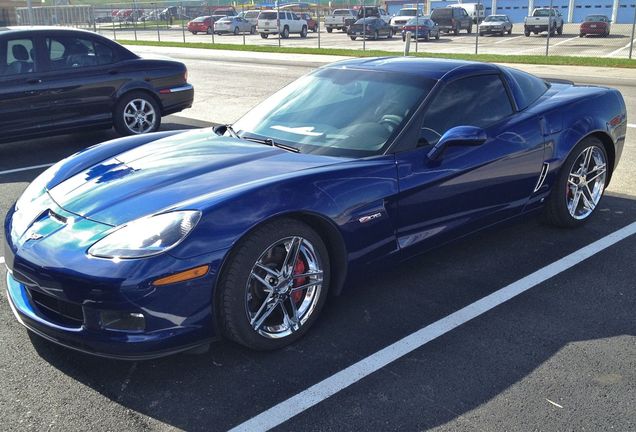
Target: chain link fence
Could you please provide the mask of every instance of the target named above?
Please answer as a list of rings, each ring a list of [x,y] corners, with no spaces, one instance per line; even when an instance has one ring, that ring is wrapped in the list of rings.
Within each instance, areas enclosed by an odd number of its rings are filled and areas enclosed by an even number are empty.
[[[16,8],[17,24],[36,25],[55,25],[89,29],[116,40],[149,41],[274,46],[304,48],[326,48],[392,51],[398,53],[405,52],[406,34],[395,16],[407,12],[411,15],[403,17],[415,30],[410,32],[412,37],[407,52],[500,54],[505,55],[545,55],[632,58],[636,24],[636,0],[477,0],[473,3],[441,0],[409,3],[405,0],[358,0],[322,1],[311,3],[280,3],[270,0],[259,3],[224,0],[166,1],[148,2],[138,1],[97,5],[45,6]],[[470,27],[462,26],[450,32],[442,31],[437,39],[436,30],[426,28],[434,9],[463,8],[472,19]],[[270,24],[276,28],[263,32],[256,21],[259,11],[275,11]],[[351,10],[345,29],[324,25],[333,22],[335,10]],[[385,33],[381,24],[374,30],[366,29],[376,18],[394,30],[392,34]],[[489,15],[506,16],[510,25],[493,26]],[[351,35],[351,24],[361,18],[366,20],[361,32]],[[217,22],[225,15],[235,16],[227,32],[227,25]],[[306,29],[294,28],[298,18],[305,19]],[[202,30],[190,22],[202,21],[210,24]],[[548,30],[533,24],[541,20],[551,26]]]

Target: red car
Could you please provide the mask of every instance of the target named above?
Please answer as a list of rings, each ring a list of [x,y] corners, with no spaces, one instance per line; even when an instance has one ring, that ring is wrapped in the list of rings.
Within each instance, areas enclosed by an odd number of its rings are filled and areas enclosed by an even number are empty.
[[[603,15],[588,15],[585,19],[580,26],[580,32],[579,36],[583,37],[587,35],[597,35],[601,36],[606,37],[610,34],[610,26],[611,20],[607,16]]]
[[[207,33],[208,34],[212,34],[213,30],[213,22],[211,16],[200,16],[188,22],[187,27],[188,31],[195,35],[199,32]]]
[[[308,13],[300,13],[300,18],[305,20],[307,23],[307,29],[313,32],[316,32],[318,28],[318,22]]]

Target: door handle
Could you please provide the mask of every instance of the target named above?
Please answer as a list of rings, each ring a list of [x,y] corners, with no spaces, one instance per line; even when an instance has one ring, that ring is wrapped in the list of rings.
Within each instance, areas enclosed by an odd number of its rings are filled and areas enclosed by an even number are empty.
[[[31,79],[26,81],[28,82],[26,83],[31,84],[38,84],[42,83],[42,80],[40,79]]]

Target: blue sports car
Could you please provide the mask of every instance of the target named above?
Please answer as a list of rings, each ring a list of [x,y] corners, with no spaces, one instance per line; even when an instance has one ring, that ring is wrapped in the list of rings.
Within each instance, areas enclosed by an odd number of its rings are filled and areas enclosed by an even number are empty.
[[[620,92],[607,88],[575,85],[562,81],[549,82],[520,71],[491,64],[403,57],[347,60],[320,68],[269,97],[233,125],[185,132],[163,132],[114,140],[87,149],[57,163],[33,181],[9,212],[4,225],[8,296],[16,318],[30,330],[58,344],[93,354],[126,359],[150,358],[195,348],[222,336],[254,349],[265,350],[279,348],[301,337],[317,319],[328,294],[336,295],[368,267],[404,259],[480,229],[530,213],[542,213],[547,222],[573,228],[591,218],[619,160],[626,131],[626,108]]]

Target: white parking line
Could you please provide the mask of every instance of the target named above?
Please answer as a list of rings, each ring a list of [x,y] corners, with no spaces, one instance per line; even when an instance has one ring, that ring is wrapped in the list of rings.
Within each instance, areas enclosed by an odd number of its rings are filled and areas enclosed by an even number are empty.
[[[631,43],[628,43],[628,44],[604,56],[607,57],[613,57],[613,56],[630,47]],[[635,39],[631,42],[636,42],[636,39]]]
[[[3,256],[2,258],[0,255],[0,264],[4,264],[5,260]]]
[[[557,43],[553,44],[550,45],[550,48],[555,47],[570,41],[572,40],[579,39],[579,37],[577,36],[575,37],[574,37],[561,41]]]
[[[570,268],[603,250],[636,233],[636,221],[590,244],[483,298],[415,332],[314,385],[243,423],[234,428],[229,432],[248,431],[266,431],[277,426],[391,363],[450,331]]]
[[[636,124],[627,124],[627,127],[630,128],[636,128]]]
[[[44,164],[31,166],[20,168],[12,169],[8,170],[0,171],[0,175],[4,174],[8,174],[12,173],[25,171],[37,169],[49,167],[55,164],[53,163],[47,163],[49,164]]]
[[[493,44],[499,44],[507,42],[511,40],[517,39],[523,37],[524,37],[524,35],[520,35],[520,36],[506,38],[502,40],[496,42]]]

